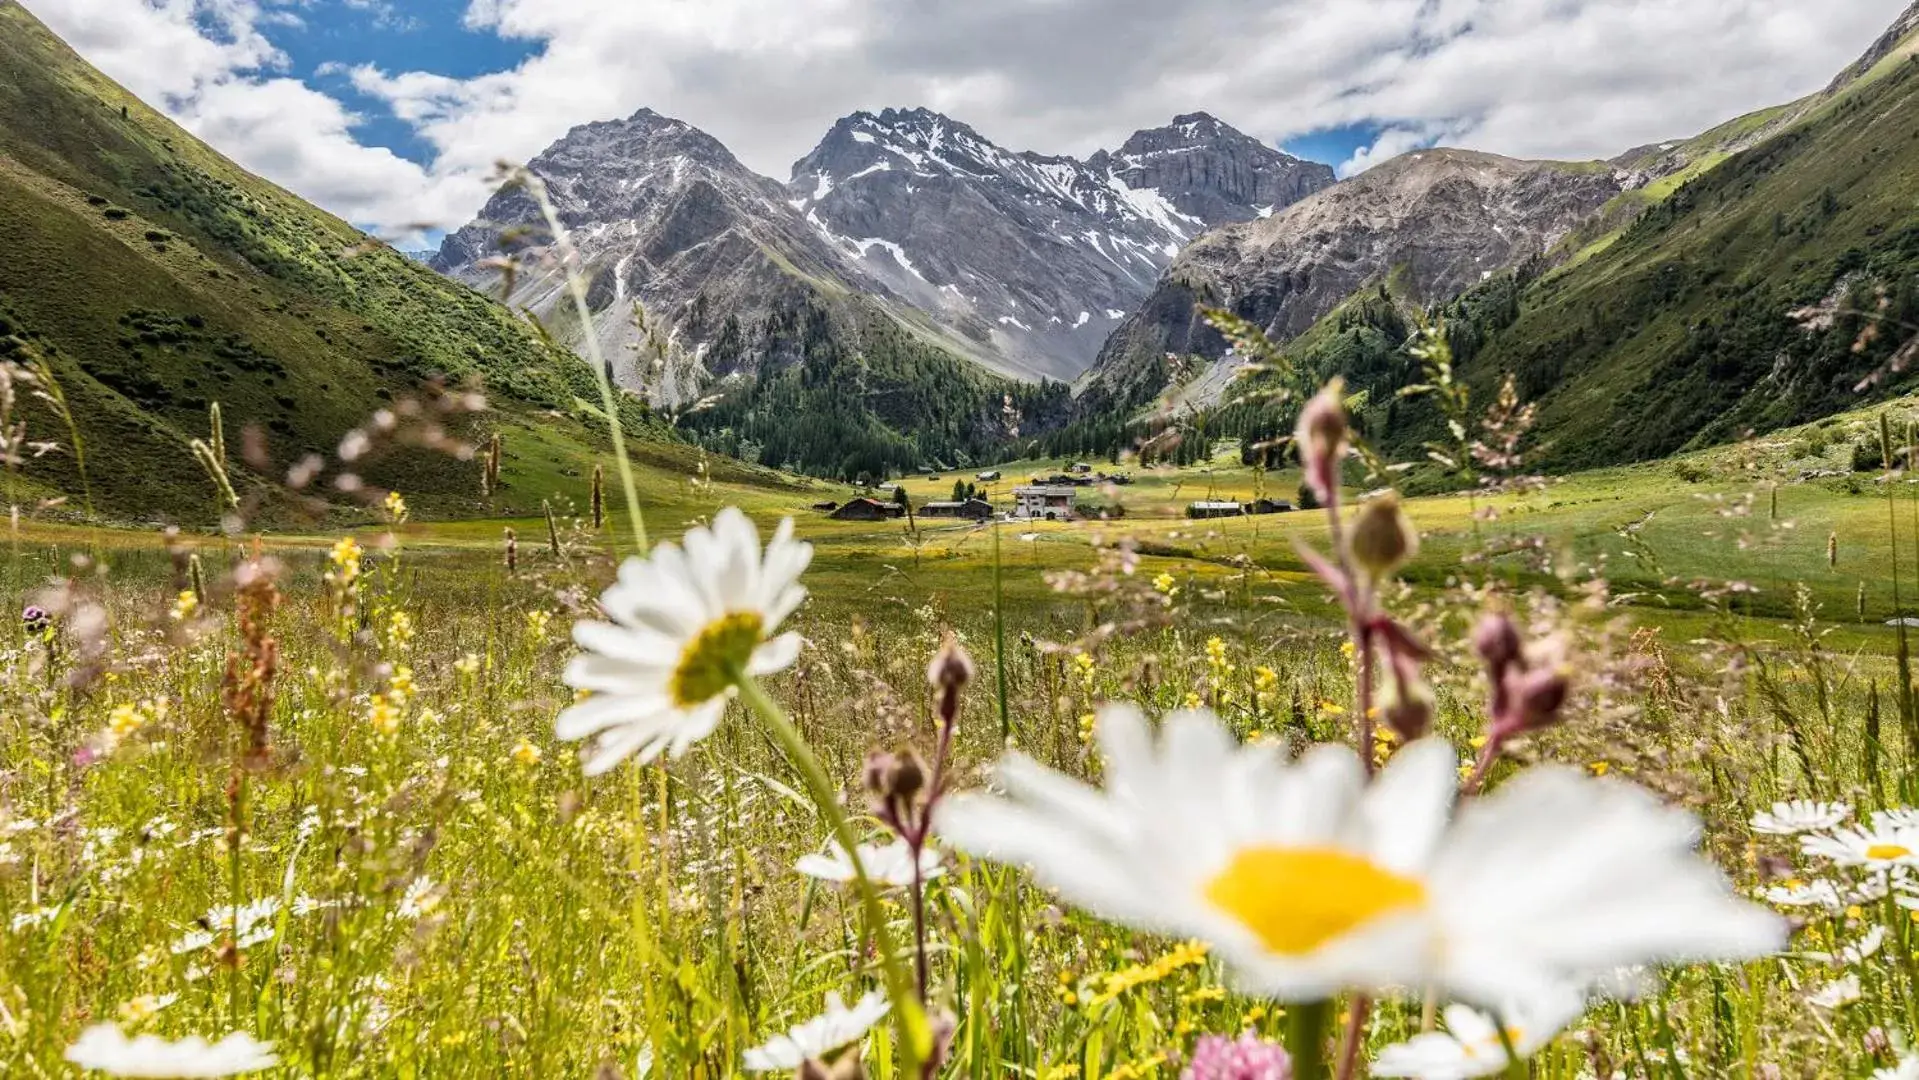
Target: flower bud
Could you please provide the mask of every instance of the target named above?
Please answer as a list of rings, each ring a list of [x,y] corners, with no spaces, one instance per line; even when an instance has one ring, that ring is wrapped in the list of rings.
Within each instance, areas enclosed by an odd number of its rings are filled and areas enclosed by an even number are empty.
[[[969,683],[976,673],[975,665],[955,635],[949,631],[945,636],[940,648],[928,665],[927,676],[929,684],[937,690],[958,689]]]
[[[1519,631],[1511,618],[1503,613],[1489,613],[1480,620],[1473,633],[1472,642],[1475,650],[1491,671],[1498,673],[1522,658],[1523,645]]]
[[[1396,679],[1387,684],[1385,698],[1382,704],[1381,717],[1387,726],[1404,742],[1411,742],[1424,736],[1428,731],[1436,714],[1436,701],[1430,687],[1421,679],[1402,680]]]
[[[1418,535],[1410,520],[1403,511],[1396,495],[1390,492],[1369,501],[1361,509],[1348,538],[1348,551],[1354,563],[1374,578],[1384,577],[1416,554],[1418,549]]]
[[[910,748],[899,752],[873,751],[867,758],[864,773],[865,786],[872,797],[875,809],[885,819],[897,808],[910,807],[926,786],[926,772],[917,755]]]
[[[1336,377],[1308,402],[1300,414],[1295,431],[1295,442],[1307,484],[1323,506],[1336,506],[1340,464],[1347,450],[1348,428],[1343,406],[1343,381]]]
[[[1348,429],[1343,406],[1343,380],[1335,378],[1320,390],[1304,407],[1297,422],[1295,437],[1303,461],[1338,457],[1343,449],[1348,436]]]
[[[1553,725],[1559,721],[1559,714],[1570,693],[1570,669],[1562,664],[1526,672],[1517,678],[1513,687],[1513,703],[1518,722],[1518,731],[1533,731]]]

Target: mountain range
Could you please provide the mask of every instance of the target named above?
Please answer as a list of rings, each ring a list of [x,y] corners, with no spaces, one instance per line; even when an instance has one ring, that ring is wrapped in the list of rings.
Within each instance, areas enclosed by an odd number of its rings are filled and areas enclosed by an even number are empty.
[[[1115,153],[1100,152],[1086,161],[1005,150],[962,123],[924,109],[856,113],[838,121],[783,185],[751,172],[715,139],[687,124],[643,109],[627,119],[577,126],[527,165],[544,180],[592,275],[595,333],[628,363],[617,364],[623,381],[671,404],[699,396],[701,375],[719,377],[757,368],[772,353],[753,331],[801,295],[837,308],[850,294],[917,334],[998,374],[1019,378],[1073,379],[1089,366],[1113,325],[1145,298],[1182,245],[1214,226],[1258,218],[1333,183],[1332,169],[1273,150],[1203,113],[1179,117],[1169,126],[1136,133]],[[480,287],[499,276],[490,264],[503,232],[539,231],[538,211],[523,193],[509,190],[490,201],[476,221],[448,236],[432,265]],[[507,302],[564,322],[553,268],[532,262]],[[636,301],[653,324],[645,330],[634,317]],[[720,311],[737,319],[740,330],[729,332]],[[734,349],[722,337],[747,339]]]
[[[1587,162],[1521,161],[1450,147],[1415,151],[1344,181],[1196,112],[1083,159],[1004,149],[960,121],[921,109],[854,113],[835,124],[783,182],[755,174],[709,134],[649,111],[577,127],[533,160],[581,254],[592,318],[583,326],[562,298],[537,210],[523,191],[504,190],[423,265],[234,165],[94,70],[11,0],[0,0],[0,212],[11,252],[0,264],[0,357],[44,361],[61,383],[97,501],[117,514],[206,517],[208,492],[184,471],[151,468],[204,432],[210,402],[257,436],[232,470],[247,498],[280,507],[349,503],[345,488],[287,494],[288,470],[334,452],[365,417],[443,385],[485,386],[493,411],[446,422],[466,440],[510,432],[509,487],[555,491],[601,451],[593,376],[571,351],[596,334],[628,391],[621,414],[644,454],[679,470],[698,445],[717,474],[778,480],[743,463],[843,477],[1009,458],[1037,451],[1121,453],[1152,424],[1201,424],[1209,434],[1259,440],[1289,429],[1291,405],[1243,402],[1234,345],[1195,315],[1200,306],[1223,308],[1272,339],[1293,388],[1344,375],[1359,419],[1387,451],[1410,453],[1445,429],[1429,401],[1400,395],[1424,377],[1407,341],[1421,319],[1441,320],[1459,379],[1484,400],[1508,377],[1537,405],[1541,464],[1565,468],[1639,459],[1812,418],[1912,384],[1891,359],[1919,305],[1919,3],[1822,91],[1686,137]],[[356,470],[452,513],[476,507],[471,465],[400,447]],[[12,484],[14,498],[79,489],[78,455],[57,454]],[[505,303],[490,299],[503,243],[522,263]],[[27,403],[34,430],[67,426],[40,402]]]

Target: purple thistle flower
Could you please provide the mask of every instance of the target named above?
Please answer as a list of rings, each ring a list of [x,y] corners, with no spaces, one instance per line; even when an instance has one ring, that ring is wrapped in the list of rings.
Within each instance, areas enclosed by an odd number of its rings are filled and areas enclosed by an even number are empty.
[[[1263,1040],[1249,1031],[1235,1040],[1216,1035],[1203,1037],[1198,1041],[1190,1062],[1181,1075],[1181,1080],[1292,1080],[1293,1069],[1290,1057],[1280,1045]]]

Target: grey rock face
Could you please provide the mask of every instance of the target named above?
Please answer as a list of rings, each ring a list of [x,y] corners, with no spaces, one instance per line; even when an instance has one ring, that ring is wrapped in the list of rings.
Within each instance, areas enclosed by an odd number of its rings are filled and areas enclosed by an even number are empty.
[[[1264,219],[1219,229],[1185,248],[1143,307],[1113,334],[1086,382],[1102,392],[1097,399],[1127,404],[1159,392],[1167,352],[1219,359],[1227,345],[1193,313],[1197,302],[1225,307],[1263,327],[1277,343],[1297,337],[1362,286],[1391,277],[1396,290],[1420,303],[1447,299],[1495,273],[1548,250],[1622,189],[1622,178],[1607,164],[1520,161],[1482,153],[1443,149],[1408,153]]]
[[[1109,171],[1131,188],[1158,190],[1181,213],[1216,226],[1270,215],[1336,182],[1332,167],[1283,154],[1204,113],[1177,116],[1170,126],[1137,132],[1115,153],[1099,153],[1087,162],[1095,172]]]
[[[1331,169],[1290,158],[1202,114],[1181,118],[1171,127],[1136,133],[1116,155],[1103,152],[1086,161],[1004,150],[964,124],[927,110],[888,110],[845,117],[794,169],[787,196],[827,241],[871,275],[958,335],[1005,359],[1007,368],[1070,379],[1084,371],[1113,327],[1150,293],[1161,271],[1190,239],[1221,223],[1250,220],[1333,182]]]
[[[790,206],[780,185],[749,170],[710,134],[645,109],[625,120],[591,123],[575,128],[528,164],[543,180],[580,253],[589,282],[592,328],[579,327],[558,268],[543,254],[548,235],[533,201],[520,190],[503,191],[490,200],[477,221],[447,236],[432,266],[484,289],[496,285],[499,273],[486,262],[501,253],[501,239],[520,247],[524,267],[509,302],[531,310],[577,347],[593,332],[622,383],[661,401],[682,402],[695,396],[708,378],[732,372],[704,370],[704,352],[729,315],[749,327],[801,289],[856,289],[884,296],[885,288],[859,274]]]

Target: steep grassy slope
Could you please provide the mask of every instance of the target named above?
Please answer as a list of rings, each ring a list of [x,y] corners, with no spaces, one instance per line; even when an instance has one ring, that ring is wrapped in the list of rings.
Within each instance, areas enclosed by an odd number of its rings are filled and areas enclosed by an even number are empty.
[[[1511,370],[1527,395],[1542,400],[1541,425],[1553,438],[1552,464],[1563,467],[1663,456],[1686,446],[1805,420],[1856,404],[1855,384],[1879,367],[1919,321],[1919,60],[1895,53],[1889,69],[1857,81],[1769,139],[1709,168],[1648,209],[1626,232],[1570,269],[1543,279],[1525,294],[1518,321],[1492,335],[1465,369],[1485,386]],[[1855,349],[1867,320],[1856,312],[1872,312],[1882,324],[1876,338]],[[1809,308],[1825,313],[1809,327],[1792,313]],[[1897,389],[1908,380],[1896,374],[1879,389]]]
[[[225,410],[241,487],[276,513],[291,505],[274,482],[307,453],[331,454],[345,433],[382,407],[418,394],[428,382],[484,388],[495,410],[458,421],[455,433],[477,439],[496,429],[542,429],[538,440],[509,440],[507,492],[537,505],[537,489],[596,451],[599,441],[581,400],[598,400],[590,371],[497,304],[439,275],[232,164],[90,67],[18,5],[0,1],[0,222],[7,240],[0,262],[0,355],[46,357],[76,414],[97,507],[122,517],[203,519],[211,513],[210,489],[187,457],[186,439],[205,432],[207,404],[218,401]],[[364,466],[369,481],[404,489],[426,508],[444,512],[479,512],[477,466],[425,451],[397,451]],[[80,493],[73,454],[64,451],[31,463],[24,476],[30,490]],[[251,472],[238,459],[239,433],[250,425],[265,437],[266,461]],[[645,451],[682,474],[694,468],[688,449],[653,443]],[[28,413],[32,438],[70,440],[46,409]],[[575,464],[523,462],[517,450],[531,441]],[[633,404],[626,419],[635,433],[647,433],[652,422]]]

